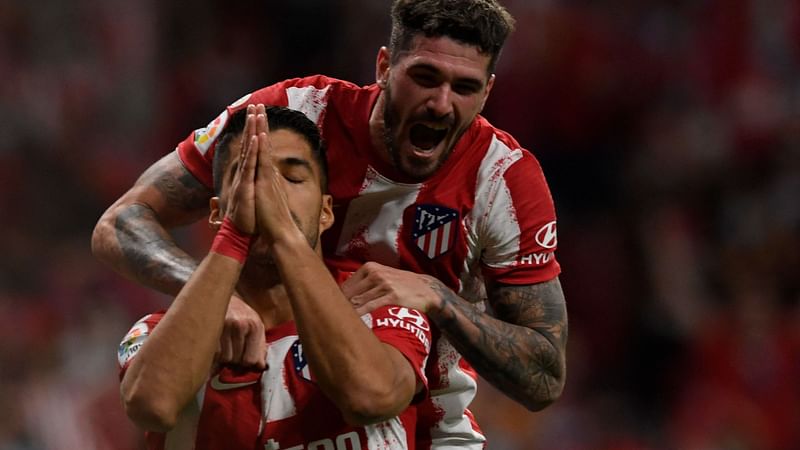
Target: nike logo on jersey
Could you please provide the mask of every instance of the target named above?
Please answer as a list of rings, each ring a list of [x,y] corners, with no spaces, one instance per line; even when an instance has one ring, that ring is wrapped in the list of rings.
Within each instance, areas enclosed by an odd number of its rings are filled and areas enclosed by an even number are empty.
[[[259,381],[257,380],[245,382],[231,383],[227,383],[220,380],[220,375],[216,374],[211,380],[210,384],[212,388],[218,391],[222,391],[236,389],[255,384]]]

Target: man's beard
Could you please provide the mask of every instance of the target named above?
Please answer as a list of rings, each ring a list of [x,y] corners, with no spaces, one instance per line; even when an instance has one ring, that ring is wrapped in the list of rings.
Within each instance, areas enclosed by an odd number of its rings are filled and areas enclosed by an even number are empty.
[[[409,178],[419,181],[423,181],[434,175],[447,160],[455,147],[453,144],[443,152],[437,160],[432,168],[422,167],[417,171],[411,171],[418,167],[414,165],[413,160],[409,160],[410,167],[408,169],[403,166],[398,143],[394,137],[394,133],[399,115],[391,107],[392,103],[393,105],[391,84],[387,84],[385,90],[386,100],[384,103],[383,118],[384,124],[383,137],[386,148],[394,168]],[[440,119],[429,117],[422,120],[440,121]]]
[[[314,230],[305,230],[296,214],[290,211],[290,214],[298,229],[300,229],[309,245],[312,249],[316,249],[319,237],[319,225],[316,226]],[[263,269],[275,266],[274,258],[270,252],[266,252],[259,254],[251,254],[247,259],[247,263]],[[313,223],[319,224],[319,216],[318,214]]]
[[[401,172],[405,173],[402,168],[398,145],[393,135],[393,131],[396,125],[397,114],[391,109],[392,101],[392,92],[391,85],[388,83],[385,89],[386,100],[384,103],[384,108],[383,115],[384,123],[383,138],[389,155],[394,167]]]

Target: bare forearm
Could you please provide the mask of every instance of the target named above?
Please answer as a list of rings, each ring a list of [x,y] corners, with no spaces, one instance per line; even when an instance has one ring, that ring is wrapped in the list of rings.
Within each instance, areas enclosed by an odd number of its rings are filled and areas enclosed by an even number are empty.
[[[171,295],[176,295],[197,266],[197,262],[177,246],[167,230],[177,226],[192,223],[207,214],[210,191],[193,177],[185,168],[175,152],[165,156],[146,170],[132,188],[105,212],[96,225],[92,237],[92,250],[96,257],[105,262],[122,274],[140,283]]]
[[[197,261],[181,249],[159,223],[154,211],[141,203],[124,206],[117,214],[113,224],[103,224],[104,230],[99,226],[94,233],[104,233],[102,239],[94,239],[93,248],[95,255],[127,277],[144,285],[170,295],[176,295],[187,281],[197,266]]]
[[[542,409],[557,399],[563,390],[566,373],[565,355],[567,336],[567,318],[561,289],[557,279],[551,282],[528,286],[496,286],[490,290],[494,312],[500,320],[478,310],[475,306],[462,299],[440,283],[434,283],[435,289],[440,293],[441,303],[439,308],[429,312],[429,316],[439,327],[451,342],[482,376],[508,395],[532,410]]]
[[[365,326],[318,257],[307,245],[303,243],[304,248],[285,248],[275,252],[282,278],[292,299],[292,307],[303,347],[319,385],[345,413],[352,412],[361,417],[349,417],[358,421],[367,420],[374,414],[387,417],[397,414],[409,404],[415,392],[416,378],[407,360],[396,350],[379,341],[375,335]]]
[[[122,385],[123,399],[135,408],[154,410],[156,415],[162,415],[167,423],[190,401],[208,377],[223,327],[226,309],[242,266],[234,260],[211,252],[204,260],[179,294],[161,321],[132,361],[125,375]]]

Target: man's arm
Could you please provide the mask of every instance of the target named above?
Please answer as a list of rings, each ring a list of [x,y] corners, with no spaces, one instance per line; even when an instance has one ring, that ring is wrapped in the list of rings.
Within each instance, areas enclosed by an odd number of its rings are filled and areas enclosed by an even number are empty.
[[[206,215],[208,211],[208,202],[212,193],[186,169],[175,151],[163,157],[144,172],[134,185],[104,213],[97,223],[92,236],[92,250],[95,256],[128,278],[172,296],[177,295],[198,265],[197,261],[179,247],[167,230],[194,222]],[[256,313],[245,303],[234,295],[229,305],[219,358],[220,363],[233,363],[260,368],[264,367],[265,344],[263,338],[263,323]]]
[[[204,260],[181,291],[169,309],[128,366],[121,383],[120,392],[127,415],[140,427],[147,430],[164,432],[173,428],[180,413],[196,394],[208,377],[223,328],[225,312],[241,270],[242,265],[235,259],[211,252]]]
[[[407,407],[421,387],[411,363],[397,348],[383,342],[365,325],[346,299],[317,252],[309,244],[309,240],[299,228],[290,210],[285,187],[288,183],[272,163],[268,134],[263,132],[258,135],[259,148],[258,167],[255,186],[256,196],[256,213],[260,236],[269,242],[271,254],[279,271],[290,302],[299,335],[312,372],[320,388],[336,405],[348,422],[354,425],[364,425],[378,422],[397,415]],[[332,222],[331,198],[325,195],[318,224],[325,230]],[[259,122],[266,119],[259,116]]]
[[[558,278],[542,283],[530,285],[506,285],[497,283],[488,287],[489,302],[496,317],[480,311],[475,305],[461,298],[436,278],[409,272],[370,262],[361,267],[343,286],[343,291],[360,314],[388,304],[396,304],[425,311],[456,348],[482,376],[506,394],[531,410],[540,410],[555,401],[560,395],[564,387],[566,372],[567,312],[563,293]]]
[[[243,267],[250,239],[255,227],[255,215],[253,179],[255,175],[256,151],[247,145],[250,141],[246,126],[241,153],[241,163],[232,185],[224,220],[209,253],[181,290],[161,321],[130,362],[121,383],[121,394],[126,411],[130,418],[143,428],[158,431],[167,431],[173,427],[180,413],[204,383],[210,371],[223,328],[225,313]],[[248,117],[248,122],[252,124],[254,117]]]
[[[440,295],[441,302],[439,307],[429,311],[429,316],[445,334],[457,349],[485,379],[531,410],[541,410],[556,400],[563,390],[566,376],[566,346],[568,334],[566,305],[560,283],[557,279],[533,285],[505,285],[497,283],[488,288],[489,302],[494,311],[495,318],[479,311],[475,306],[462,299],[437,280],[432,286]]]
[[[142,174],[133,187],[112,205],[99,219],[92,236],[92,250],[95,256],[110,265],[121,274],[140,283],[170,295],[178,293],[197,266],[197,262],[177,245],[167,230],[196,221],[206,214],[211,192],[189,173],[179,159],[177,152],[172,152],[155,163]]]

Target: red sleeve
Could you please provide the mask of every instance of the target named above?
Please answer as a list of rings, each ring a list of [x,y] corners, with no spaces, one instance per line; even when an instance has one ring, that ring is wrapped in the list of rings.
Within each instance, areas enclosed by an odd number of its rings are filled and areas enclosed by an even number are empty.
[[[122,379],[131,361],[136,355],[155,327],[165,314],[165,311],[160,311],[155,313],[146,315],[134,324],[121,341],[118,348],[118,352],[119,378]]]
[[[431,328],[427,317],[421,311],[397,306],[384,306],[363,317],[370,317],[372,330],[379,340],[396,348],[408,360],[416,374],[417,378],[427,390],[427,380],[424,374],[431,345]],[[415,398],[421,398],[420,394]]]
[[[327,98],[330,87],[340,83],[336,80],[318,75],[310,77],[290,79],[280,82],[245,95],[230,105],[205,127],[195,130],[179,143],[176,149],[182,162],[189,172],[208,188],[213,188],[212,169],[213,155],[216,142],[231,115],[250,104],[256,104],[261,103],[270,106],[285,106],[302,112],[319,125],[327,105]]]
[[[396,348],[409,361],[417,377],[427,391],[427,380],[424,373],[431,345],[431,330],[428,318],[418,310],[395,306],[384,306],[362,316],[362,320],[368,325],[379,340]],[[355,272],[356,267],[352,266],[345,269],[329,266],[334,278],[340,286]],[[423,397],[418,394],[416,398]]]
[[[551,194],[538,161],[528,151],[517,149],[519,157],[497,179],[498,186],[493,191],[492,207],[487,216],[484,226],[488,243],[482,258],[484,276],[488,279],[509,284],[532,284],[551,280],[560,273],[560,267],[555,257],[557,242],[555,209]]]

